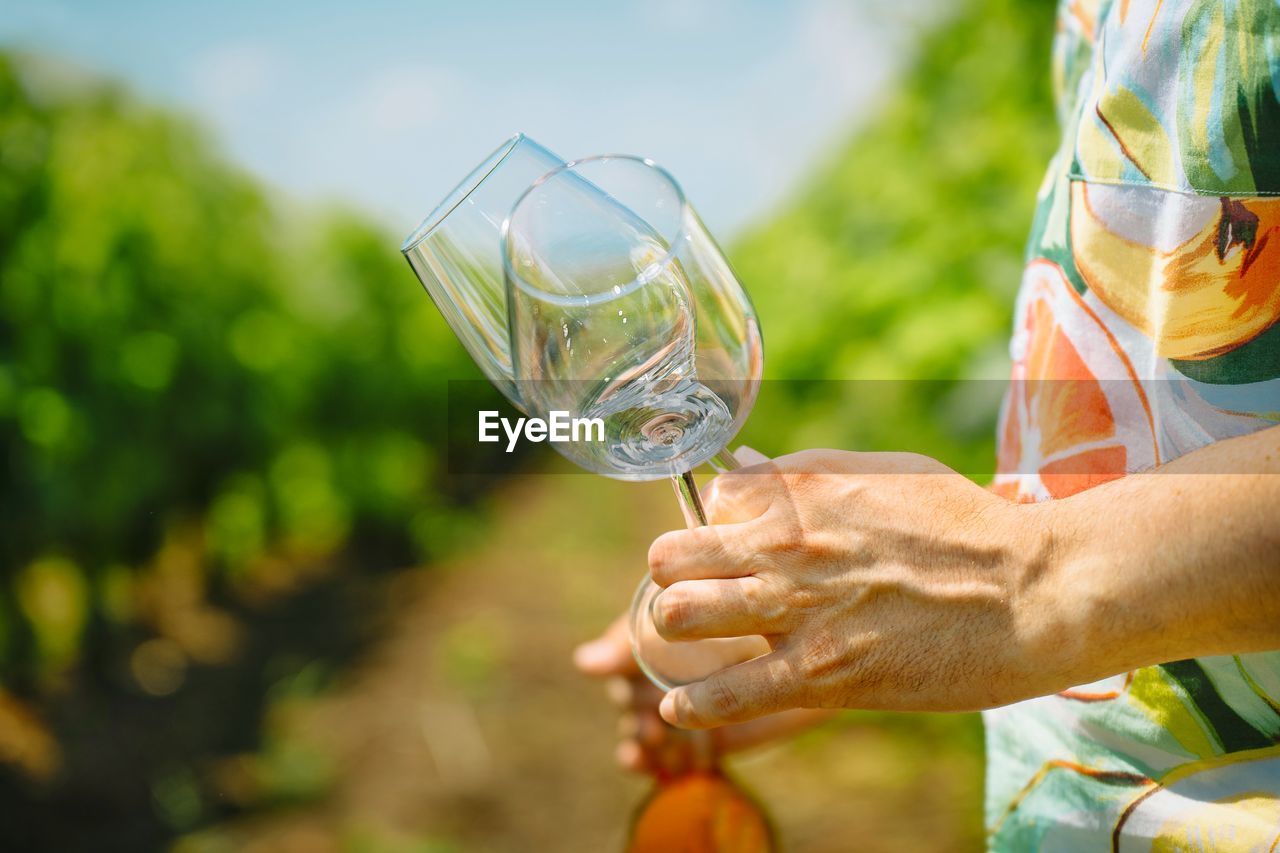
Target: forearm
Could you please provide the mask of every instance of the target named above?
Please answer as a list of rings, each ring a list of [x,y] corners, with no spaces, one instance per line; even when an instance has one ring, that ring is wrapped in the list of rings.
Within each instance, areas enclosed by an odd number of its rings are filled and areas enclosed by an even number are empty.
[[[1280,648],[1280,430],[1223,442],[1149,475],[1129,477],[1059,501],[1023,506],[991,494],[934,460],[912,455],[805,451],[718,478],[714,491],[742,520],[664,534],[649,549],[650,572],[663,591],[654,604],[655,627],[669,641],[759,635],[770,637],[774,651],[665,694],[659,710],[665,720],[681,727],[708,728],[797,707],[956,711],[994,707],[1063,690],[1137,667],[1189,657]]]
[[[1280,648],[1280,428],[1272,428],[1252,435],[1219,442],[1185,456],[1152,473],[1131,476],[1041,507],[1054,543],[1054,570],[1042,586],[1057,599],[1054,612],[1061,617],[1048,638],[1073,654],[1080,669],[1070,676],[1091,679],[1145,665],[1200,656],[1243,653]]]

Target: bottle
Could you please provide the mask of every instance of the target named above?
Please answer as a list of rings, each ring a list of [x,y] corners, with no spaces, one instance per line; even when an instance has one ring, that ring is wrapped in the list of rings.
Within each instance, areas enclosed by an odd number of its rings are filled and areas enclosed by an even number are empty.
[[[712,738],[708,732],[688,733],[693,759],[677,772],[656,770],[654,788],[636,811],[626,849],[627,853],[772,853],[777,849],[773,829],[758,803],[726,775],[716,758]]]

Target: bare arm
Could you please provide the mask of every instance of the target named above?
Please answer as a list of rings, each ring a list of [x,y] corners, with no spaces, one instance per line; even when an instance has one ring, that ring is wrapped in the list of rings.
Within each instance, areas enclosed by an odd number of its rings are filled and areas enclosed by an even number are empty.
[[[1180,458],[1154,473],[1128,477],[1043,507],[1057,543],[1055,587],[1064,604],[1061,631],[1045,640],[1073,644],[1076,657],[1090,660],[1093,669],[1105,674],[1160,662],[1202,656],[1253,652],[1280,648],[1280,475],[1280,427],[1217,443]]]
[[[662,717],[679,726],[706,728],[795,707],[855,707],[909,710],[971,710],[1043,695],[1142,665],[1197,656],[1280,648],[1280,427],[1202,448],[1152,474],[1130,476],[1063,500],[1033,506],[1012,504],[992,495],[934,460],[914,455],[807,451],[717,478],[716,498],[744,521],[663,535],[650,551],[651,572],[665,590],[655,604],[658,629],[670,639],[765,634],[775,651],[668,694],[661,706]]]

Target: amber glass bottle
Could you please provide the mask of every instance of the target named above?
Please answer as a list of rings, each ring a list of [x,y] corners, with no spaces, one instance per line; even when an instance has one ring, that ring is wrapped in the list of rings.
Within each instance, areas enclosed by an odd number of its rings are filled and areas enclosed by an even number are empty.
[[[679,773],[657,772],[655,787],[638,809],[632,825],[626,853],[771,853],[777,849],[773,830],[758,803],[727,776],[715,758],[710,737],[705,733],[696,733],[694,761]]]

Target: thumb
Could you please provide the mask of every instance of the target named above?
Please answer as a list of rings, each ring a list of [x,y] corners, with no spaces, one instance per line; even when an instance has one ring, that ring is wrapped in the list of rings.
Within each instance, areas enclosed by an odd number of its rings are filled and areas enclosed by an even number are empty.
[[[603,677],[621,675],[627,676],[639,674],[631,651],[627,618],[623,615],[614,620],[600,637],[580,645],[575,650],[573,654],[574,663],[582,673],[596,677]]]
[[[768,457],[756,450],[746,445],[742,445],[732,452],[735,459],[744,466],[749,466],[759,464],[770,461]]]
[[[802,686],[795,678],[789,661],[776,651],[714,673],[702,681],[677,687],[664,695],[659,707],[659,713],[666,722],[679,728],[702,729],[749,721],[766,715],[801,706],[800,695]]]

